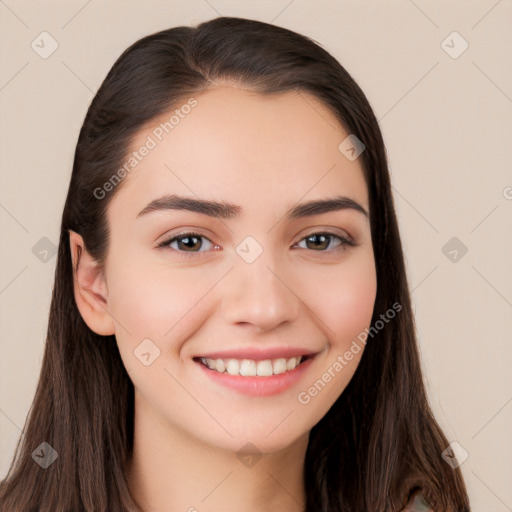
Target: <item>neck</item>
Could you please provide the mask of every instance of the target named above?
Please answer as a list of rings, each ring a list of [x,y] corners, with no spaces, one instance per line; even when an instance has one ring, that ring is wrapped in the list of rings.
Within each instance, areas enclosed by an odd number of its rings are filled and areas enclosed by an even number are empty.
[[[127,468],[132,493],[143,512],[165,512],[172,511],[195,512],[259,512],[263,509],[267,512],[305,512],[304,470],[304,461],[309,435],[305,435],[281,451],[242,457],[235,452],[207,444],[169,423],[161,421],[136,400],[133,453]]]

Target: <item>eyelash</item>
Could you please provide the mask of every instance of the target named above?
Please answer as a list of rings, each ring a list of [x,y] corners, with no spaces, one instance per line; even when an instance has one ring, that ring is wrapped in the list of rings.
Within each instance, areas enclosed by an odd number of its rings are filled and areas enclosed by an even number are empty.
[[[159,244],[158,248],[167,248],[177,252],[186,257],[191,257],[206,251],[181,251],[177,249],[173,249],[169,247],[170,244],[182,238],[195,237],[208,240],[209,242],[213,244],[207,237],[199,233],[189,231],[191,232],[186,232],[175,235]],[[302,238],[298,243],[310,237],[322,235],[333,238],[338,238],[340,241],[340,245],[334,249],[326,250],[312,251],[322,253],[337,253],[346,249],[346,246],[356,246],[355,242],[345,237],[326,231],[320,231],[311,233]]]

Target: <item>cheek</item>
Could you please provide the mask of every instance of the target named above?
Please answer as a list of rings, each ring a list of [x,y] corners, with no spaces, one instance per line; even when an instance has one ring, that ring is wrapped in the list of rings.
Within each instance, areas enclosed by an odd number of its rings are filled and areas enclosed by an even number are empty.
[[[165,398],[171,390],[179,394],[179,387],[173,388],[173,380],[166,374],[166,369],[174,372],[179,366],[179,359],[182,340],[188,339],[200,325],[201,300],[219,277],[215,275],[198,279],[196,275],[183,269],[164,268],[159,265],[146,265],[126,261],[111,270],[109,276],[109,311],[115,319],[116,329],[115,335],[123,363],[132,381],[136,387],[147,399],[152,400],[164,390]],[[144,361],[143,354],[149,353],[149,361]]]
[[[318,307],[318,311],[322,312],[322,319],[326,327],[326,332],[333,348],[338,351],[343,350],[370,324],[374,308],[377,287],[374,261],[372,253],[361,258],[355,259],[345,266],[341,266],[332,272],[328,280],[324,279],[322,288],[316,291]]]
[[[360,339],[370,325],[373,313],[377,287],[373,254],[369,252],[362,257],[350,261],[331,272],[330,279],[323,279],[323,289],[315,288],[315,294],[310,296],[315,303],[315,310],[322,313],[317,316],[321,317],[324,332],[328,341],[328,349],[322,358],[313,379],[309,380],[297,396],[298,403],[305,407],[314,423],[324,416],[345,389],[355,373],[364,351],[364,344]]]
[[[197,269],[170,268],[162,264],[149,264],[139,263],[134,259],[130,261],[125,261],[110,269],[108,284],[108,304],[109,310],[116,322],[116,337],[124,350],[133,349],[144,339],[148,338],[154,341],[161,351],[178,350],[178,346],[171,341],[175,339],[181,339],[191,327],[191,321],[201,308],[201,301],[218,279],[218,272],[198,275]]]

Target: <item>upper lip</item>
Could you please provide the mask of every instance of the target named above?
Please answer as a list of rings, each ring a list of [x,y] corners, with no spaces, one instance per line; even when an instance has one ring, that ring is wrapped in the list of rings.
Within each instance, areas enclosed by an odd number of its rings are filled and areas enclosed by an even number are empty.
[[[202,354],[196,357],[212,359],[238,359],[263,360],[285,358],[287,359],[292,357],[301,356],[311,356],[317,353],[303,348],[291,347],[269,347],[267,348],[243,348],[212,352],[207,354]]]

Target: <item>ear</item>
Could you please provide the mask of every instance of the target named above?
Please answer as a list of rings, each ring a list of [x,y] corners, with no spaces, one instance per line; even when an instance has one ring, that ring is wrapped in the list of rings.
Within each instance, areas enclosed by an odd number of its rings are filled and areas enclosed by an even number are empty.
[[[74,295],[78,308],[83,319],[90,329],[96,333],[105,336],[114,334],[115,330],[113,320],[107,309],[107,289],[103,269],[90,255],[87,251],[82,237],[74,231],[69,230],[70,240],[70,248],[72,260],[73,272]]]

